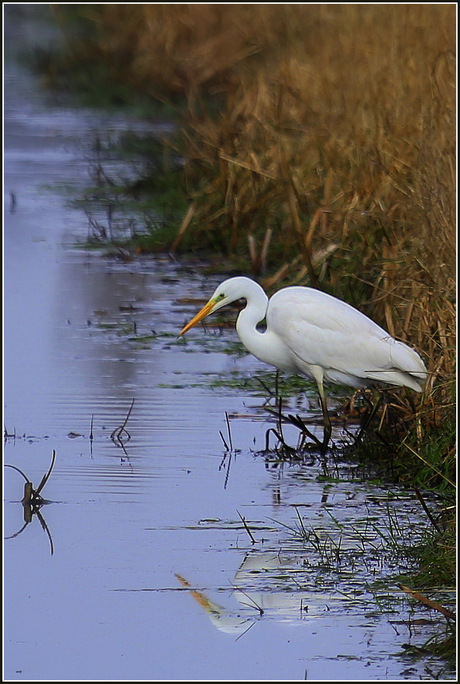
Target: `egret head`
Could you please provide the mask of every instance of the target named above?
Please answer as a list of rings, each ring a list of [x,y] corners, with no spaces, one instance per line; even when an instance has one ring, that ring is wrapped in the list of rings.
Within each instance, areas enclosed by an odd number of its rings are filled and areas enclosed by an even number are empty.
[[[244,286],[246,281],[252,282],[248,278],[240,277],[235,277],[227,280],[220,284],[216,289],[214,293],[208,302],[198,313],[182,330],[178,335],[181,336],[210,314],[231,303],[246,296]]]

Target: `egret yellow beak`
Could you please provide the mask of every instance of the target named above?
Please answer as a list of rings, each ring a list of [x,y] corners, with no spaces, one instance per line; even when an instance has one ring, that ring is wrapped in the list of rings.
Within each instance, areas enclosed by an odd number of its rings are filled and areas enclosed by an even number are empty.
[[[215,304],[215,300],[210,300],[199,312],[182,330],[178,335],[181,336],[211,313],[213,311]]]

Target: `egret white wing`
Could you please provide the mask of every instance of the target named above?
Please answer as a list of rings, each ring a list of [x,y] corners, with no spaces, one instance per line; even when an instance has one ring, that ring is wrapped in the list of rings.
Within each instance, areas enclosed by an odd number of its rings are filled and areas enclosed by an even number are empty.
[[[387,332],[363,314],[344,302],[312,288],[291,287],[280,291],[272,297],[267,315],[267,326],[289,350],[299,371],[312,377],[311,367],[321,367],[325,380],[361,388],[376,381],[408,386],[418,391],[422,388],[426,375],[425,366],[416,352],[406,345],[393,339]]]

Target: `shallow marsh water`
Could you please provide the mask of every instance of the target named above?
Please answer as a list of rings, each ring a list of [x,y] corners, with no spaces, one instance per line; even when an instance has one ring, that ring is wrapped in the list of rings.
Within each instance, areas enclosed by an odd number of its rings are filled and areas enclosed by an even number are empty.
[[[270,421],[263,409],[264,397],[231,386],[235,372],[249,378],[266,369],[250,356],[224,353],[228,343],[237,341],[233,330],[220,335],[195,330],[180,342],[175,335],[198,307],[182,298],[206,299],[220,278],[205,278],[198,267],[162,257],[123,262],[75,247],[87,234],[84,214],[66,207],[63,197],[44,186],[63,182],[82,187],[86,180],[86,161],[81,154],[81,142],[97,132],[118,131],[136,124],[121,116],[110,116],[49,105],[32,78],[12,63],[5,73],[5,412],[5,462],[21,469],[36,486],[49,466],[53,449],[57,454],[56,465],[42,493],[48,502],[24,529],[22,498],[24,479],[13,468],[4,470],[5,599],[4,618],[5,679],[172,680],[290,680],[431,679],[444,665],[430,657],[416,662],[404,653],[404,643],[421,644],[440,623],[416,625],[416,618],[434,618],[403,598],[390,578],[399,568],[389,548],[378,554],[389,513],[398,517],[405,534],[418,535],[425,516],[413,496],[342,477],[326,479],[319,461],[282,464],[261,455]],[[221,435],[229,443],[226,415],[230,416],[232,451],[226,453]],[[112,432],[123,425],[134,399],[125,430],[117,436]],[[305,532],[314,528],[317,536],[306,540]],[[333,474],[346,472],[339,463]]]

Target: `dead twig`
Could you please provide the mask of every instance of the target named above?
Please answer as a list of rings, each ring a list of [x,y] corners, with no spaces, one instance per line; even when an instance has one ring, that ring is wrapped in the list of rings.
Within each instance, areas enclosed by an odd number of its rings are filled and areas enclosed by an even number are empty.
[[[134,405],[135,399],[133,398],[129,409],[125,419],[122,425],[114,429],[110,435],[113,442],[118,446],[123,446],[125,441],[129,441],[131,439],[131,435],[129,433],[126,429],[126,425],[128,421]]]
[[[411,596],[418,601],[430,608],[436,610],[442,614],[449,619],[456,620],[456,615],[451,611],[440,604],[427,598],[427,597],[416,591],[411,589],[408,587],[398,583],[398,587],[403,591]]]
[[[428,508],[421,493],[418,488],[415,487],[414,490],[417,497],[429,519],[432,524],[436,530],[439,534],[443,534],[441,530],[437,524]]]
[[[257,543],[251,531],[246,522],[245,518],[237,511],[238,514],[242,522],[244,527],[250,538],[252,543],[255,544]]]
[[[48,481],[54,466],[56,459],[56,453],[53,449],[51,463],[49,468],[42,478],[38,487],[34,489],[33,484],[21,469],[13,465],[5,464],[5,466],[15,470],[21,474],[25,478],[24,495],[21,502],[23,506],[25,522],[21,529],[14,534],[5,538],[10,539],[19,536],[22,532],[32,520],[35,513],[42,528],[48,536],[52,556],[54,552],[54,548],[52,538],[48,527],[40,511],[41,506],[46,503],[40,493]]]

